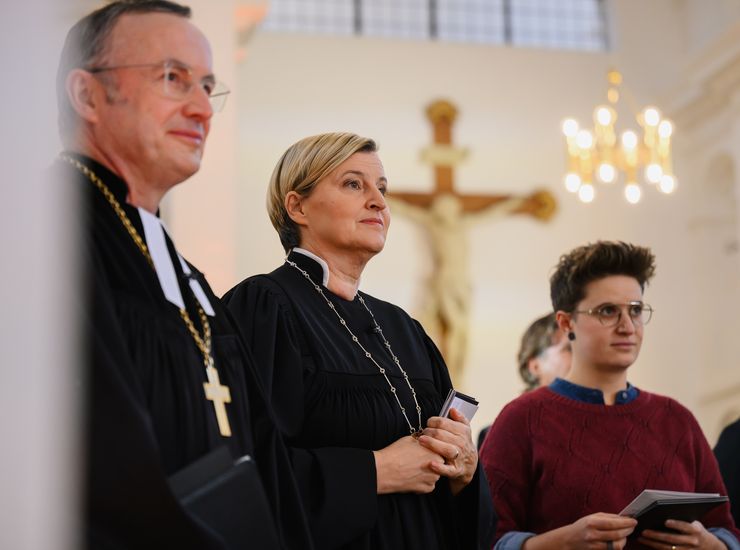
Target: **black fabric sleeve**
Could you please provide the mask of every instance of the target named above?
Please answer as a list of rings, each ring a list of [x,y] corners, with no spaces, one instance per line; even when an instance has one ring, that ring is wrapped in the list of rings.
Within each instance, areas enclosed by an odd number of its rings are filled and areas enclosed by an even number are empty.
[[[242,336],[252,352],[268,404],[274,412],[276,424],[289,446],[293,467],[308,516],[316,548],[327,549],[338,547],[362,535],[372,528],[377,518],[377,486],[374,456],[371,450],[350,448],[307,448],[298,446],[295,442],[301,431],[304,419],[304,375],[313,369],[313,361],[297,324],[291,307],[281,289],[266,277],[257,277],[241,284],[225,295],[223,299],[235,318]]]
[[[492,499],[485,474],[479,460],[473,479],[454,499],[454,512],[456,520],[456,536],[460,542],[460,548],[467,548],[490,549],[493,544],[497,521]],[[452,386],[448,370],[438,348],[424,330],[420,323],[415,321],[416,325],[422,336],[434,369],[434,380],[440,394],[445,397]]]
[[[721,434],[714,450],[722,477],[727,490],[727,494],[730,498],[731,512],[736,525],[740,527],[740,419],[724,429]]]

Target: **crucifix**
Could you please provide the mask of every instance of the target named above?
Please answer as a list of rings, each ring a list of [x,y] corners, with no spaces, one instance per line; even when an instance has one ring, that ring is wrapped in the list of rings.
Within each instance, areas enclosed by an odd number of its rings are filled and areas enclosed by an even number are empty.
[[[434,130],[434,143],[422,151],[422,159],[434,167],[435,187],[431,193],[392,191],[387,198],[392,211],[407,217],[421,225],[429,238],[434,266],[420,318],[421,322],[441,349],[454,383],[459,383],[464,364],[467,342],[471,289],[468,272],[467,227],[478,221],[491,220],[515,214],[528,215],[542,221],[550,219],[555,210],[555,199],[547,190],[539,190],[525,196],[459,193],[454,186],[453,170],[467,155],[467,150],[452,145],[452,128],[458,111],[449,101],[439,100],[430,105],[426,112]]]
[[[231,402],[230,391],[229,387],[220,383],[219,375],[212,363],[206,369],[208,382],[203,383],[206,399],[213,402],[219,428],[220,434],[225,437],[229,437],[232,435],[225,404]]]

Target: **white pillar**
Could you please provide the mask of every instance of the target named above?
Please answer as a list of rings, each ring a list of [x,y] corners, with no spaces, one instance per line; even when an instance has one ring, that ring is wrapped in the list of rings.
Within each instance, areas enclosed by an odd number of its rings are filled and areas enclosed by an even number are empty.
[[[2,305],[0,403],[0,440],[3,446],[0,455],[0,548],[19,550],[71,549],[81,547],[76,538],[78,516],[77,493],[81,486],[76,450],[80,382],[79,362],[73,359],[80,291],[74,284],[76,257],[73,247],[75,221],[79,219],[71,184],[53,179],[46,172],[59,148],[56,128],[55,71],[67,20],[60,1],[38,0],[31,2],[4,2],[0,11],[0,60],[6,85],[0,91],[2,198],[0,202],[0,232],[3,250],[0,301]]]
[[[732,130],[730,138],[730,154],[733,162],[734,187],[736,203],[736,238],[737,246],[740,246],[740,91],[736,91],[733,96],[730,111],[733,117],[733,121]],[[740,253],[736,253],[736,254],[740,263]]]

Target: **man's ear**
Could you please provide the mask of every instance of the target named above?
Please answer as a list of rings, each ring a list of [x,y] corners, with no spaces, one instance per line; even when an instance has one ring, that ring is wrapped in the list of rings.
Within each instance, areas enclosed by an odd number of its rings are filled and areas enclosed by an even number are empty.
[[[286,194],[284,205],[288,215],[294,223],[300,226],[304,226],[307,225],[306,216],[304,212],[304,205],[303,201],[304,197],[295,191],[291,191]]]
[[[99,92],[103,91],[101,83],[90,73],[81,69],[74,69],[68,75],[66,81],[66,91],[71,105],[80,118],[91,123],[97,123],[99,120],[99,111],[100,101],[104,101],[104,96]]]

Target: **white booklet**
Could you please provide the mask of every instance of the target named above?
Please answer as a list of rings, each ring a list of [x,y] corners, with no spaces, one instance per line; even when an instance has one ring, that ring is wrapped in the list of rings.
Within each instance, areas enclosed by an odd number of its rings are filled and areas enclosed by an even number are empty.
[[[476,399],[459,392],[452,388],[450,390],[438,416],[443,417],[447,417],[451,408],[454,408],[466,417],[470,422],[477,411],[479,403]]]

